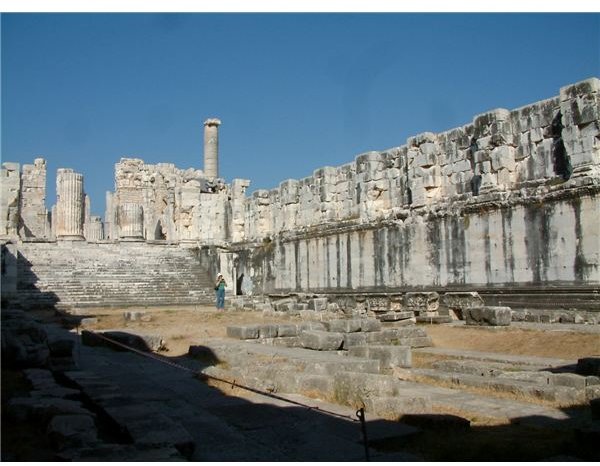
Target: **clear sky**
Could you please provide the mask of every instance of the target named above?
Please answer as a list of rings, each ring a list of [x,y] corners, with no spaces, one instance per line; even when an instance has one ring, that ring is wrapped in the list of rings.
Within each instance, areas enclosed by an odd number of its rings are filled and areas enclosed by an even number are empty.
[[[84,189],[91,197],[93,214],[104,216],[105,192],[114,190],[114,165],[122,157],[138,157],[149,163],[170,162],[181,168],[203,168],[203,121],[210,117],[220,117],[220,175],[226,179],[245,178],[252,180],[250,190],[271,189],[287,178],[303,178],[324,165],[336,166],[352,161],[359,153],[404,145],[407,137],[426,131],[439,132],[471,122],[474,115],[499,107],[511,109],[557,95],[561,86],[600,75],[600,14],[414,14],[410,13],[330,14],[224,14],[202,13],[169,14],[1,14],[1,98],[2,160],[29,164],[38,156],[48,159],[47,206],[54,204],[56,168],[71,168],[84,174]]]

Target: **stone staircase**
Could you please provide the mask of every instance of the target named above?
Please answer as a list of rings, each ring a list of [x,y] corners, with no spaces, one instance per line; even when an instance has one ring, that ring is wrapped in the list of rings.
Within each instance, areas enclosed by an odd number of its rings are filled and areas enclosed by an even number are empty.
[[[17,294],[20,303],[24,308],[41,307],[55,307],[65,309],[81,307],[188,305],[212,303],[214,295],[208,269],[190,248],[183,248],[176,245],[135,243],[99,244],[73,242],[69,243],[40,243],[19,245]]]

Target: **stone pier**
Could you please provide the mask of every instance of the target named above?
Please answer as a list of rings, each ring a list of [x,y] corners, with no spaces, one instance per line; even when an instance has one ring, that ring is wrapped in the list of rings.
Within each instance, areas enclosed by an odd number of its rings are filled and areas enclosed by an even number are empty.
[[[211,118],[204,121],[204,174],[210,179],[218,178],[218,128],[221,123],[220,119]]]
[[[120,230],[119,235],[120,239],[131,240],[143,240],[143,210],[141,205],[136,203],[124,203],[119,206],[119,222]]]
[[[85,237],[87,241],[98,241],[104,239],[104,233],[102,220],[100,216],[90,216],[89,221],[86,222],[84,230],[85,230]]]
[[[71,169],[57,169],[57,176],[56,234],[58,240],[84,240],[83,228],[84,218],[84,204],[83,175],[75,172]]]

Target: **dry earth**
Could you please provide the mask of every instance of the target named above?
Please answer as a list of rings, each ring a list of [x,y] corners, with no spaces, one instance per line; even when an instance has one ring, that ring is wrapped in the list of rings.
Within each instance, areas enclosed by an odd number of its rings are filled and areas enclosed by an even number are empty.
[[[435,347],[446,348],[568,359],[573,359],[600,354],[600,325],[593,329],[584,325],[567,327],[561,324],[539,325],[528,329],[517,325],[501,328],[478,328],[450,325],[426,325],[426,331],[431,337]],[[168,356],[177,356],[187,353],[189,346],[200,343],[208,338],[225,337],[227,325],[259,323],[300,322],[299,317],[281,317],[263,316],[262,312],[254,311],[217,311],[212,307],[199,306],[195,307],[171,307],[142,309],[151,316],[151,321],[125,321],[122,309],[85,309],[86,316],[98,317],[98,323],[84,327],[91,330],[114,329],[130,329],[145,333],[160,335],[166,342]]]

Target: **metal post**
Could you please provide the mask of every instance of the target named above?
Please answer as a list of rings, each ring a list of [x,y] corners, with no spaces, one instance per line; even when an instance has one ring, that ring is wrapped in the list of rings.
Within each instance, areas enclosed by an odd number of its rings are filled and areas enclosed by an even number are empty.
[[[361,428],[362,432],[365,451],[365,455],[366,461],[370,461],[369,449],[368,444],[368,439],[365,419],[364,412],[364,408],[360,408],[356,413],[356,414],[359,419],[361,423]]]

